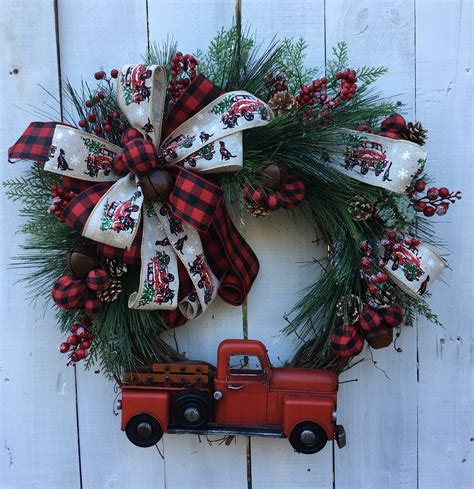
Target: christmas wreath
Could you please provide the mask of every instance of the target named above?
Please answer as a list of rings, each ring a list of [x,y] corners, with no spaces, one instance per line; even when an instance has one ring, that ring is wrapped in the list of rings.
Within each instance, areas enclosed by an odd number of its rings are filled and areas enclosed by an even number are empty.
[[[135,372],[156,362],[182,361],[183,356],[160,338],[160,333],[202,315],[217,295],[232,305],[242,305],[259,270],[257,258],[238,230],[248,218],[262,218],[281,209],[306,217],[305,222],[328,244],[328,257],[318,264],[323,271],[289,312],[285,333],[297,333],[302,343],[289,365],[343,371],[350,359],[362,351],[365,338],[374,349],[389,345],[402,324],[411,325],[420,314],[437,323],[426,301],[429,286],[439,277],[447,263],[432,247],[438,243],[426,218],[444,214],[461,194],[428,185],[423,146],[427,134],[420,123],[407,123],[400,114],[400,104],[382,98],[371,87],[386,69],[366,67],[350,69],[346,44],[338,44],[323,76],[305,65],[305,40],[273,42],[265,50],[255,46],[253,38],[236,27],[218,32],[207,53],[183,54],[172,41],[151,48],[144,63],[95,73],[96,85],[83,84],[78,90],[66,82],[63,96],[78,114],[66,111],[62,122],[33,122],[9,151],[9,161],[28,160],[35,162],[24,176],[3,183],[9,198],[22,201],[26,253],[14,263],[31,268],[26,278],[34,295],[53,297],[59,324],[67,338],[59,347],[72,364],[84,359],[86,366],[98,361],[104,373],[121,381],[124,372]]]

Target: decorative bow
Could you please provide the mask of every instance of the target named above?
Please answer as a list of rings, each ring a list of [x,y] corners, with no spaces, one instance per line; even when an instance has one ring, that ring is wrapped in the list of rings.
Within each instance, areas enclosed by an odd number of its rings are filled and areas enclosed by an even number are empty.
[[[175,105],[162,127],[166,86],[163,68],[158,66],[128,65],[123,67],[119,75],[117,95],[119,106],[133,127],[122,134],[123,149],[95,136],[60,123],[32,123],[19,140],[9,151],[9,161],[23,159],[44,162],[44,169],[62,175],[64,180],[83,191],[64,209],[63,216],[67,223],[84,236],[98,243],[99,252],[105,256],[122,259],[125,263],[141,263],[139,289],[129,297],[129,308],[178,310],[187,318],[193,318],[202,313],[218,293],[227,302],[238,306],[243,302],[258,271],[257,258],[235,228],[226,212],[221,188],[193,172],[206,173],[239,170],[243,164],[242,131],[266,124],[273,118],[272,110],[263,102],[245,91],[223,93],[201,74],[197,77]],[[186,284],[186,295],[179,298],[180,280]],[[85,188],[76,180],[95,184]],[[159,147],[162,132],[166,137]]]

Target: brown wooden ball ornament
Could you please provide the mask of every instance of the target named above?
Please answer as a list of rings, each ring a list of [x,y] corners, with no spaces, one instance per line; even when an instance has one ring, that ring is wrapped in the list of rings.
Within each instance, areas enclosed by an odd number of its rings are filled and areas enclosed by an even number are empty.
[[[66,262],[72,274],[76,277],[85,277],[89,272],[95,268],[99,262],[99,258],[97,254],[95,246],[89,246],[79,245],[66,254]]]
[[[385,326],[381,326],[377,328],[364,333],[365,338],[371,347],[375,349],[385,348],[391,344],[393,340],[393,328]]]
[[[152,199],[156,199],[160,198],[167,201],[173,189],[173,178],[167,170],[155,170],[152,172],[140,177],[140,184],[145,198]]]
[[[271,164],[269,164],[264,168],[262,172],[262,176],[263,184],[268,187],[274,190],[281,188],[284,184],[288,176],[288,168],[286,164],[279,162],[267,162]]]

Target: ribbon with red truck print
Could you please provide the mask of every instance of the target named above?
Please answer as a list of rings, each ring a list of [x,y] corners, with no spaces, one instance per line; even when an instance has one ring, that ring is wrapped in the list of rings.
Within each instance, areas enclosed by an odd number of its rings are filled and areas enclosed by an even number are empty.
[[[263,102],[245,91],[223,93],[202,75],[198,76],[175,105],[162,126],[166,88],[165,76],[162,66],[126,65],[120,71],[117,92],[119,106],[133,127],[122,134],[123,149],[105,140],[61,123],[32,123],[18,141],[9,151],[9,162],[25,159],[44,163],[44,170],[63,175],[63,183],[83,191],[64,208],[64,220],[82,235],[98,243],[99,254],[129,263],[141,263],[139,289],[129,297],[129,307],[139,309],[161,309],[167,312],[169,325],[175,325],[202,314],[218,293],[226,301],[234,305],[242,304],[258,272],[258,261],[254,253],[235,228],[225,208],[222,189],[194,172],[207,173],[239,170],[243,164],[242,131],[266,124],[273,118],[272,110]],[[167,169],[172,176],[173,184],[169,198],[146,199],[139,179],[158,169]]]

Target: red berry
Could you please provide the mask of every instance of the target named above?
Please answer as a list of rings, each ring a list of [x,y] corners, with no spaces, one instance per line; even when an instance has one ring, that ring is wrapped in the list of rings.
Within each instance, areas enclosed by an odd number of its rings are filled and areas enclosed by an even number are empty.
[[[70,335],[67,339],[67,343],[70,345],[77,345],[79,342],[79,337],[77,335],[73,334],[74,335]]]
[[[427,197],[432,200],[437,199],[439,195],[439,190],[435,187],[431,187],[427,192]]]
[[[120,119],[120,113],[117,111],[113,111],[115,112],[111,112],[113,113],[111,114],[114,119]]]
[[[90,99],[85,102],[85,106],[88,108],[91,108],[94,104],[93,100]]]
[[[379,272],[377,275],[378,280],[381,282],[386,282],[388,280],[388,276],[383,272]]]
[[[89,348],[90,348],[91,342],[88,340],[84,340],[83,342],[82,340],[81,347],[86,350]]]
[[[112,69],[110,74],[112,78],[116,79],[117,78],[119,73],[117,69]]]
[[[369,293],[371,294],[375,294],[377,291],[377,287],[374,285],[370,285],[368,288]]]
[[[70,347],[70,344],[66,343],[68,342],[64,342],[60,344],[60,348],[59,349],[61,353],[65,353],[69,351]]]
[[[445,203],[441,203],[436,209],[436,213],[437,215],[442,216],[446,214],[448,210],[449,206],[449,204]]]
[[[439,189],[439,197],[444,198],[442,199],[449,197],[450,193],[448,189],[449,188],[443,187]]]
[[[370,282],[373,284],[375,284],[379,282],[379,278],[375,275],[374,275],[370,277]]]
[[[113,131],[113,127],[111,125],[107,124],[105,124],[104,127],[104,131],[107,133],[111,133]]]
[[[412,248],[416,248],[420,244],[420,240],[418,238],[412,237],[410,241],[410,245]]]
[[[394,241],[397,239],[397,233],[394,231],[392,231],[388,233],[388,239],[393,242]]]
[[[426,184],[424,181],[420,180],[418,180],[415,185],[415,188],[416,192],[423,192],[425,190]]]
[[[96,126],[95,128],[94,126],[94,132],[98,135],[102,134],[102,128],[100,126]]]
[[[434,215],[436,210],[435,207],[428,205],[426,205],[423,210],[423,214],[427,217],[430,217]]]
[[[71,333],[77,333],[78,329],[81,326],[77,323],[74,323],[71,327],[70,329]]]
[[[78,360],[82,360],[87,357],[87,353],[84,349],[80,348],[75,351],[77,352],[75,352],[78,359]]]
[[[96,80],[100,80],[104,77],[102,77],[102,72],[100,71],[94,73],[94,77]]]
[[[84,128],[87,126],[87,121],[83,119],[81,119],[78,124],[79,124],[79,127]]]
[[[88,118],[89,122],[93,122],[92,123],[96,122],[97,118],[97,117],[94,113],[90,113],[89,115],[88,113]]]
[[[361,251],[367,251],[369,247],[369,245],[367,241],[362,241],[364,242],[360,242],[359,247]]]
[[[120,132],[121,132],[125,131],[126,127],[124,124],[120,124],[118,128]]]
[[[360,264],[365,268],[370,267],[372,262],[371,258],[365,257],[360,260]]]
[[[102,100],[105,99],[106,95],[104,91],[100,91],[97,93],[97,97]]]
[[[424,211],[422,210],[426,207],[426,203],[422,201],[420,201],[415,204],[415,210],[419,212]]]

